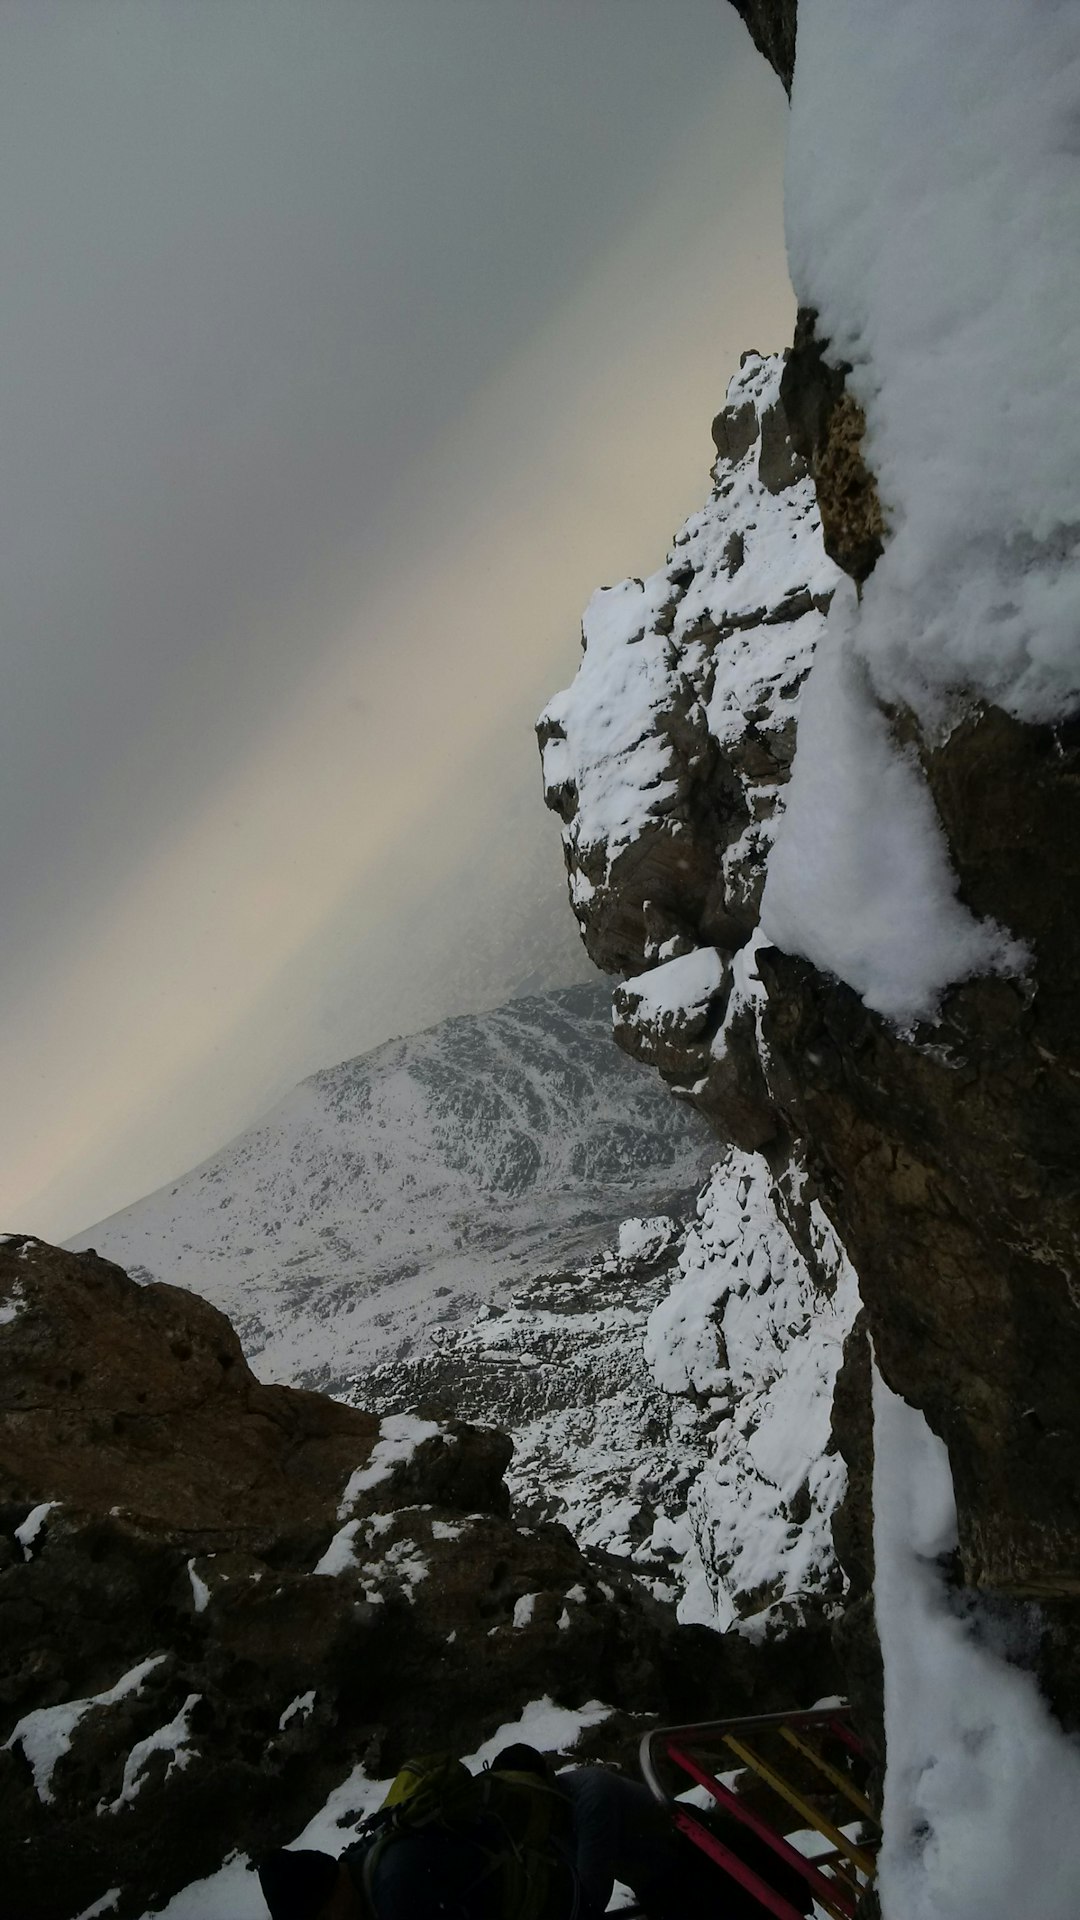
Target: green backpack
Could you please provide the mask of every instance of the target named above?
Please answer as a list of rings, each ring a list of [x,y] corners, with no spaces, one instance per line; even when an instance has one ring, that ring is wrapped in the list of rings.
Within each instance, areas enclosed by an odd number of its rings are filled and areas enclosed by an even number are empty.
[[[495,1879],[492,1909],[504,1920],[563,1920],[576,1909],[576,1881],[570,1862],[573,1832],[573,1808],[554,1782],[534,1772],[497,1768],[474,1776],[458,1758],[438,1753],[412,1758],[399,1770],[379,1810],[363,1825],[356,1845],[347,1849],[362,1867],[361,1885],[369,1915],[374,1913],[372,1890],[374,1871],[387,1849],[411,1834],[434,1828],[467,1841],[488,1863],[479,1880]]]

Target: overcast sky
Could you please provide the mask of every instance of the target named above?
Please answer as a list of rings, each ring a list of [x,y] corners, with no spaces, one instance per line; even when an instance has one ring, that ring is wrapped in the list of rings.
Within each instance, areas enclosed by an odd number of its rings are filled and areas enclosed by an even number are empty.
[[[744,346],[780,347],[792,329],[779,211],[784,94],[723,0],[6,0],[0,16],[0,601],[6,692],[0,719],[0,1044],[5,1067],[0,1139],[4,1224],[61,1238],[200,1160],[307,1072],[442,1016],[584,971],[564,892],[556,821],[543,812],[532,720],[575,667],[580,609],[594,585],[651,568],[708,483],[709,422]]]

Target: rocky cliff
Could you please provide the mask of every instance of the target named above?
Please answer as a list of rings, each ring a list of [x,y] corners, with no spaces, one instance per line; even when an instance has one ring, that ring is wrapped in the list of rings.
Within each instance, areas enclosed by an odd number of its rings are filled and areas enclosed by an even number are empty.
[[[503,1478],[510,1442],[459,1421],[376,1415],[309,1393],[257,1383],[224,1316],[193,1294],[161,1284],[138,1285],[110,1263],[12,1235],[0,1246],[0,1820],[4,1911],[28,1920],[70,1920],[89,1911],[135,1917],[233,1857],[291,1840],[330,1798],[328,1845],[343,1846],[374,1789],[409,1752],[444,1744],[470,1753],[531,1703],[556,1698],[569,1736],[591,1724],[600,1751],[616,1751],[639,1714],[687,1716],[704,1690],[748,1703],[778,1704],[809,1657],[827,1686],[820,1643],[792,1643],[790,1665],[762,1660],[743,1642],[679,1627],[617,1563],[588,1562],[563,1527],[513,1515]]]
[[[747,355],[717,423],[713,492],[656,575],[597,594],[584,617],[582,670],[539,722],[548,804],[561,816],[573,907],[592,958],[624,979],[613,995],[617,1039],[707,1115],[719,1135],[769,1162],[780,1215],[806,1252],[805,1203],[820,1203],[857,1271],[865,1307],[836,1403],[853,1489],[837,1538],[866,1627],[872,1574],[869,1334],[881,1376],[946,1442],[957,1507],[953,1581],[969,1605],[1024,1624],[1026,1653],[1061,1721],[1080,1725],[1076,1643],[1080,1598],[1078,1193],[1074,1151],[1080,1117],[1077,921],[1080,775],[1075,549],[1060,393],[1075,366],[1061,344],[1070,311],[1058,252],[1046,249],[1062,193],[1054,103],[1062,19],[1029,39],[1005,6],[980,56],[986,94],[976,97],[934,47],[946,29],[931,7],[807,9],[794,74],[789,229],[801,318],[786,365]],[[790,86],[794,7],[767,0],[738,10]],[[999,132],[1024,86],[1046,97],[1046,157]],[[1016,263],[996,238],[995,203],[1045,289],[1033,332]],[[872,1651],[866,1631],[852,1645],[852,1681],[874,1720]],[[950,163],[946,182],[911,129],[936,112]],[[774,856],[794,753],[798,790]]]

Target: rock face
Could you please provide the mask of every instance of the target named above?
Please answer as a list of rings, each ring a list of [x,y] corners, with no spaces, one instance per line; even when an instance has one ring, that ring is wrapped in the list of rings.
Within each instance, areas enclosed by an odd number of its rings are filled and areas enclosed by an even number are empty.
[[[652,1063],[733,1143],[750,1152],[776,1139],[780,1118],[766,1090],[753,1039],[756,1019],[749,979],[767,854],[777,806],[794,750],[799,697],[838,574],[824,553],[812,480],[792,445],[781,395],[782,361],[747,353],[712,430],[719,452],[710,501],[677,535],[667,565],[644,582],[629,582],[595,595],[583,622],[584,659],[575,686],[552,701],[538,724],[547,802],[562,818],[571,899],[589,954],[604,969],[634,976],[615,997],[616,1037],[626,1050]]]
[[[553,701],[539,726],[550,804],[562,817],[573,907],[596,963],[632,977],[615,990],[616,1038],[701,1109],[724,1139],[764,1154],[776,1176],[823,1206],[859,1275],[876,1356],[887,1383],[925,1414],[949,1448],[959,1511],[958,1581],[1005,1605],[1040,1602],[1043,1683],[1061,1719],[1080,1724],[1074,1648],[1080,1598],[1078,1196],[1075,1165],[1080,1079],[1077,930],[1080,740],[1075,719],[1030,725],[979,699],[934,726],[897,704],[886,715],[894,737],[923,768],[963,905],[1024,943],[1031,960],[1025,977],[972,979],[947,992],[938,1024],[902,1033],[841,982],[766,944],[756,923],[764,864],[794,745],[799,696],[832,582],[821,548],[860,585],[871,575],[888,538],[888,507],[863,456],[863,418],[839,362],[805,310],[782,378],[749,359],[714,430],[719,457],[710,504],[679,535],[666,571],[595,598],[584,619],[585,656],[576,686]],[[839,1535],[857,1596],[869,1593],[870,1528],[851,1503],[866,1497],[865,1328],[855,1338],[837,1437],[855,1472]],[[786,81],[793,7],[766,1],[737,8]],[[754,613],[739,596],[770,532],[799,513],[808,544],[791,537]],[[870,1697],[872,1659],[865,1638],[856,1663]],[[805,1250],[798,1209],[780,1208]]]
[[[797,0],[732,0],[735,9],[746,24],[755,44],[776,71],[790,95],[795,57]]]
[[[111,1264],[14,1236],[0,1246],[0,1796],[5,1911],[39,1920],[70,1920],[113,1892],[120,1920],[158,1904],[236,1849],[250,1853],[288,1839],[359,1761],[384,1776],[410,1751],[443,1744],[468,1752],[529,1700],[550,1693],[569,1706],[597,1699],[639,1713],[688,1715],[704,1691],[739,1700],[772,1699],[793,1677],[698,1629],[681,1629],[614,1565],[600,1573],[561,1526],[514,1523],[502,1474],[511,1448],[498,1434],[465,1425],[372,1414],[254,1379],[225,1317],[194,1295],[160,1284],[139,1286]]]

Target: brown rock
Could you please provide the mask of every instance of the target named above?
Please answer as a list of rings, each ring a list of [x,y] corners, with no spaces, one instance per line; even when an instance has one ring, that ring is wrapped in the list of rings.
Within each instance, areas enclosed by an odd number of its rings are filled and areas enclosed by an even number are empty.
[[[885,522],[876,482],[861,454],[866,417],[844,384],[851,367],[846,363],[831,364],[828,358],[829,344],[817,335],[815,312],[803,308],[798,314],[794,344],[786,362],[782,382],[782,395],[793,447],[808,464],[815,481],[825,549],[834,562],[860,583],[870,574],[883,549]]]

